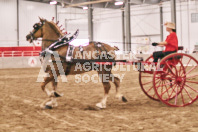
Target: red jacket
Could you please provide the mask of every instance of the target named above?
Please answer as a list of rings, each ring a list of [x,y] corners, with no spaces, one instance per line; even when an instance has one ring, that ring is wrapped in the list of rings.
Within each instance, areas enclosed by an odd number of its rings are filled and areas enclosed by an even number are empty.
[[[164,46],[166,47],[164,52],[171,51],[177,51],[178,49],[178,41],[177,36],[175,32],[171,32],[173,33],[169,33],[171,34],[167,36],[166,40],[165,40],[168,44]]]

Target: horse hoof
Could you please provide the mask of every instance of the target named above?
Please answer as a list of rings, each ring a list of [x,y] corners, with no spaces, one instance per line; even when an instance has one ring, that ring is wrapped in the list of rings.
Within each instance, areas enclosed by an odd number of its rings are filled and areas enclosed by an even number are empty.
[[[45,109],[52,109],[52,106],[46,105],[45,104]]]
[[[126,98],[123,96],[122,97],[122,101],[124,102],[128,102]]]
[[[101,103],[97,103],[96,106],[97,108],[102,109],[106,108],[106,105],[104,105]]]
[[[56,92],[54,92],[54,96],[57,97],[62,97],[62,95],[61,95]]]

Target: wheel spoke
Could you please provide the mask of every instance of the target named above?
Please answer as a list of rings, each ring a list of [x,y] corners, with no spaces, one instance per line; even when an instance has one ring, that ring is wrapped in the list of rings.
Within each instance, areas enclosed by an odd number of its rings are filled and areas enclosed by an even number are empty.
[[[178,95],[178,85],[175,87],[177,87],[176,92],[175,101],[175,105],[177,105]]]
[[[175,78],[175,76],[173,76],[173,75],[168,73],[167,76],[168,74],[171,78]]]
[[[187,79],[198,76],[198,75],[195,75],[191,76],[185,78]]]
[[[170,98],[169,94],[168,90],[169,92],[169,90],[165,84],[166,91],[169,98]],[[170,87],[169,86],[169,88],[170,88]]]
[[[181,90],[181,96],[183,104],[185,104],[183,94]]]
[[[172,70],[170,66],[166,61],[165,63],[168,67],[171,73],[175,76],[176,76]]]
[[[190,59],[184,68],[184,71],[186,71],[186,67],[187,69],[189,62],[190,64],[191,59],[190,57]],[[180,75],[181,77],[184,73],[184,72]]]
[[[186,82],[191,83],[193,83],[198,84],[198,82],[190,81],[186,80]]]
[[[184,85],[186,86],[192,90],[193,91],[197,93],[198,93],[198,91],[197,91],[187,84]]]
[[[166,72],[166,75],[172,78],[174,78],[176,77],[172,75],[174,74],[170,74],[169,72],[170,71]]]
[[[151,86],[146,92],[148,93],[152,88],[153,90],[153,86]]]
[[[191,57],[184,69],[186,70],[187,67],[191,60]]]
[[[164,78],[162,79],[168,80],[171,78],[169,77],[168,78]],[[162,77],[156,77],[154,78],[160,79]]]
[[[174,87],[172,87],[170,86],[167,90],[162,93],[162,94],[166,94],[164,93],[166,92],[172,88]],[[172,92],[170,96],[171,98],[171,96],[173,92]],[[175,92],[174,88],[173,90]],[[174,86],[176,85],[175,83]]]
[[[161,94],[162,94],[163,90],[164,87],[162,86],[161,90]],[[162,81],[162,85],[164,85],[164,81]]]
[[[159,83],[159,85],[156,85],[157,90],[160,86],[162,82],[161,80]]]
[[[198,65],[196,66],[195,66],[188,71],[183,77],[184,77],[197,67]]]
[[[160,85],[161,87],[167,85],[173,84],[175,82],[170,82],[168,83],[167,83]]]
[[[184,86],[184,89],[190,99],[193,100],[193,99],[189,93]]]
[[[181,69],[183,68],[180,67],[182,67],[182,63],[180,59],[179,62],[181,65],[179,68],[178,75],[181,76],[181,74],[185,73],[183,72],[181,71],[185,71]]]
[[[147,82],[141,85],[145,85],[150,83],[154,81],[150,81],[148,82]]]
[[[173,92],[176,93],[175,89],[177,85],[178,84],[175,84],[172,89],[172,91],[170,95],[171,97],[173,94]]]
[[[153,94],[155,95],[151,96],[154,98],[156,95],[156,93]]]

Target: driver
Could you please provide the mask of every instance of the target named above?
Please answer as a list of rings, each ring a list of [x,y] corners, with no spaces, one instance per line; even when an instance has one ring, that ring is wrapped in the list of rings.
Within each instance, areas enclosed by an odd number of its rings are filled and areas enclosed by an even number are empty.
[[[152,62],[158,62],[158,59],[162,59],[164,57],[169,54],[177,52],[178,48],[178,39],[176,34],[175,25],[175,24],[171,22],[168,22],[164,24],[166,27],[166,31],[170,33],[167,37],[165,41],[163,42],[155,43],[157,42],[152,43],[153,46],[156,46],[165,47],[165,50],[163,51],[158,51],[153,53],[153,55],[154,61]]]

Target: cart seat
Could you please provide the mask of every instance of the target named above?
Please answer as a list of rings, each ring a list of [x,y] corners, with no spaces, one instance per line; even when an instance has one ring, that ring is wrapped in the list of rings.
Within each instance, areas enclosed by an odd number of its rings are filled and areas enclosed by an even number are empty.
[[[175,56],[174,57],[174,58],[179,60],[180,59],[183,57],[181,55],[177,55]]]
[[[183,50],[185,48],[183,46],[179,46],[178,49],[179,50]]]
[[[182,56],[180,55],[175,55],[175,56],[168,59],[169,60],[173,60],[173,57],[176,61],[182,58]]]

